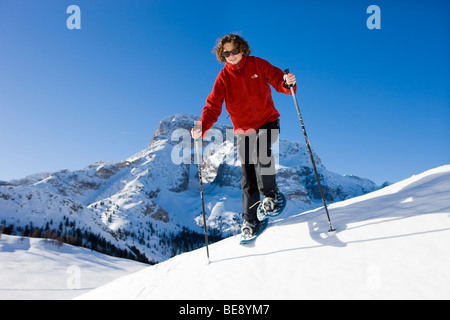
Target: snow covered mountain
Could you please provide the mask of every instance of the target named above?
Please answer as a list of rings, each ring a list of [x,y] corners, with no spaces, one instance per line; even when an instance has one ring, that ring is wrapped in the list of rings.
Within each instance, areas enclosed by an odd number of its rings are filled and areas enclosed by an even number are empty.
[[[448,300],[450,296],[450,164],[423,173],[377,191],[330,205],[330,213],[337,231],[334,235],[327,233],[328,225],[323,208],[303,212],[298,210],[296,215],[272,222],[267,230],[250,246],[239,246],[237,237],[231,237],[210,246],[211,263],[207,264],[206,253],[204,248],[179,255],[162,263],[123,277],[78,297],[78,299],[217,299],[232,300],[303,299],[439,299]],[[213,309],[214,314],[223,314],[224,310]]]
[[[194,144],[189,135],[189,131],[198,117],[180,114],[163,119],[147,148],[125,160],[117,163],[97,162],[81,170],[37,174],[18,180],[0,181],[0,229],[6,234],[49,238],[84,247],[115,256],[128,258],[151,263],[163,261],[177,254],[203,246],[201,210],[197,172],[194,156]],[[241,217],[240,164],[235,155],[234,142],[230,127],[217,123],[203,144],[205,157],[202,165],[206,182],[204,186],[208,225],[211,241],[217,241],[238,231]],[[319,207],[321,203],[306,147],[298,142],[280,140],[278,144],[278,185],[290,201],[281,219],[305,210]],[[328,202],[341,201],[379,189],[372,181],[354,176],[342,176],[326,170],[319,157],[315,156]]]

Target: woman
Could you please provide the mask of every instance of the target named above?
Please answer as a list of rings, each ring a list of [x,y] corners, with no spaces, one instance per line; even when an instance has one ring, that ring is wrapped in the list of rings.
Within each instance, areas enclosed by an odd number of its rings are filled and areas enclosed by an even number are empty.
[[[257,217],[258,204],[267,214],[280,209],[280,201],[275,176],[275,162],[270,148],[279,136],[279,114],[274,105],[269,84],[279,93],[291,94],[290,85],[296,90],[296,80],[293,74],[285,75],[282,70],[273,66],[268,62],[258,57],[250,56],[251,51],[247,42],[240,36],[231,33],[219,40],[216,50],[216,54],[218,61],[226,64],[217,77],[212,91],[208,97],[200,120],[192,130],[192,135],[195,140],[206,136],[207,132],[218,119],[222,111],[222,105],[225,100],[226,109],[233,124],[234,131],[237,135],[238,151],[242,167],[243,215],[244,222],[241,231],[251,235],[257,232],[259,221]],[[264,197],[262,203],[260,199],[260,193]]]

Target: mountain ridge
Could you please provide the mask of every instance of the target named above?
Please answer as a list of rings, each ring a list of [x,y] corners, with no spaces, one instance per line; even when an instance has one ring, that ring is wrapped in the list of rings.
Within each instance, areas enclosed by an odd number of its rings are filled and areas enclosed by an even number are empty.
[[[101,252],[150,263],[160,262],[177,254],[194,249],[203,245],[201,210],[197,172],[194,154],[194,144],[188,132],[198,117],[184,114],[177,114],[163,119],[151,139],[148,147],[122,161],[116,162],[97,161],[83,169],[74,171],[64,170],[52,173],[40,173],[16,180],[0,182],[0,225],[5,233],[41,237],[48,236],[72,244],[84,246]],[[209,232],[212,242],[239,232],[241,202],[240,179],[240,164],[235,154],[231,127],[217,123],[210,131],[211,135],[203,141],[204,160],[202,167],[205,179],[205,193]],[[277,177],[279,186],[289,200],[284,218],[303,209],[310,209],[320,206],[320,199],[306,147],[298,142],[282,140],[277,144],[279,161]],[[318,156],[314,154],[321,178],[326,198],[330,202],[342,200],[370,192],[379,188],[370,180],[353,176],[342,176],[326,170]]]

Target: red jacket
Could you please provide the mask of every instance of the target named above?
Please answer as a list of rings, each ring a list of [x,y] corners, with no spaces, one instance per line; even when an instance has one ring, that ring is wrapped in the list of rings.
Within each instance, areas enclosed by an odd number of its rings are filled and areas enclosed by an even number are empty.
[[[222,111],[222,105],[225,100],[225,106],[233,124],[234,132],[239,133],[243,133],[250,129],[256,130],[266,124],[274,121],[278,119],[280,115],[274,105],[269,84],[278,92],[287,94],[291,94],[290,89],[284,86],[283,71],[273,66],[267,61],[257,57],[251,56],[247,57],[243,56],[240,62],[236,65],[227,63],[218,75],[213,88],[206,101],[206,105],[203,109],[201,118],[202,124],[202,130],[205,134],[218,119]]]

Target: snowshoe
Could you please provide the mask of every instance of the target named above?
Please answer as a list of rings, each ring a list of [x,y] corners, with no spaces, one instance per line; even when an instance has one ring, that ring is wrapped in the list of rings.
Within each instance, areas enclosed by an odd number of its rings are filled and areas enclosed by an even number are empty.
[[[267,228],[268,224],[268,219],[264,219],[266,220],[254,223],[249,223],[245,220],[242,227],[242,229],[240,244],[244,244],[252,242]]]
[[[275,217],[281,214],[284,210],[286,206],[286,202],[287,202],[286,198],[282,192],[278,190],[277,195],[276,193],[276,198],[268,197],[264,197],[263,201],[259,205],[257,211],[257,217],[260,222],[270,217]]]

